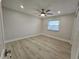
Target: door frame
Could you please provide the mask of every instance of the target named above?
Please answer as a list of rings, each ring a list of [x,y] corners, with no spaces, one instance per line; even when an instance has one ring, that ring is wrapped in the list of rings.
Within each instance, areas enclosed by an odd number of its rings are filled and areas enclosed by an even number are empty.
[[[0,59],[4,59],[5,47],[4,39],[5,41],[4,30],[3,19],[2,6],[2,0],[0,0],[0,10],[1,16],[0,14],[1,18],[1,26],[2,38],[2,42],[3,40],[2,44],[3,46],[1,54]]]

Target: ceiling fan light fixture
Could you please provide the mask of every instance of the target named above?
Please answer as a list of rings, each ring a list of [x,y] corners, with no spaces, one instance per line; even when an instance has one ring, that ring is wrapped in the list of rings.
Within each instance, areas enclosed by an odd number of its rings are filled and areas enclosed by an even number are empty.
[[[45,16],[45,14],[41,14],[41,16]]]

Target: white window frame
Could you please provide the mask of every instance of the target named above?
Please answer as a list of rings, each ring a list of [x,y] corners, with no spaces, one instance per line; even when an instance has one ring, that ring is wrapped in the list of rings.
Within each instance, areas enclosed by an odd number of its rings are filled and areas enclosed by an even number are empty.
[[[59,32],[60,30],[60,20],[58,19],[52,19],[52,20],[48,20],[48,24],[49,22],[50,21],[59,21],[59,25],[57,26],[59,26],[59,30],[55,30],[51,29],[48,28],[48,31]],[[48,26],[49,28],[49,23]]]

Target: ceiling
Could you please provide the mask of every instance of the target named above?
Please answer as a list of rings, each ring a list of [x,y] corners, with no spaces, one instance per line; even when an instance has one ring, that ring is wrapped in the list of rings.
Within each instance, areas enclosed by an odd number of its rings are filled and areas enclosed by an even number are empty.
[[[22,12],[35,16],[39,16],[40,13],[36,10],[41,10],[42,8],[46,9],[50,9],[51,11],[49,12],[53,13],[53,16],[62,15],[72,13],[76,12],[75,11],[77,6],[77,2],[79,1],[76,0],[3,0],[3,5],[4,7],[16,10]],[[20,5],[23,5],[24,7],[24,9],[20,8]],[[57,11],[61,11],[61,14],[58,14]]]

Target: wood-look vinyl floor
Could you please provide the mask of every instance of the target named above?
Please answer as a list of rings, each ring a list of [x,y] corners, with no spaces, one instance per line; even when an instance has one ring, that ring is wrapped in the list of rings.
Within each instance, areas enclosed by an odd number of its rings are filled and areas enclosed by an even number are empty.
[[[26,39],[25,37],[25,39],[12,42],[6,44],[6,48],[10,50],[11,50],[12,54],[12,55],[11,59],[70,59],[70,54],[71,56],[70,52],[71,54],[71,45],[68,43],[58,40],[44,36],[40,36],[42,35],[34,37],[28,38]]]

